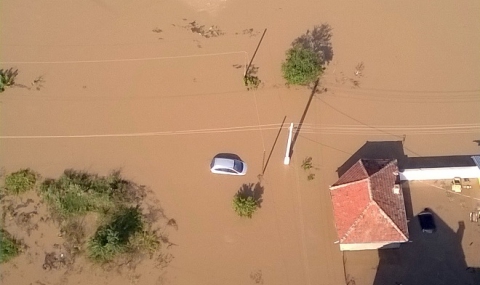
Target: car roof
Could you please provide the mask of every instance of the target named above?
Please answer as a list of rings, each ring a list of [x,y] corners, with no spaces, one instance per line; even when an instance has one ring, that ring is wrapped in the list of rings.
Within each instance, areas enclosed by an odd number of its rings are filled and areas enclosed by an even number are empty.
[[[234,166],[234,161],[233,159],[223,158],[215,158],[214,161],[214,167],[217,168],[233,168]]]

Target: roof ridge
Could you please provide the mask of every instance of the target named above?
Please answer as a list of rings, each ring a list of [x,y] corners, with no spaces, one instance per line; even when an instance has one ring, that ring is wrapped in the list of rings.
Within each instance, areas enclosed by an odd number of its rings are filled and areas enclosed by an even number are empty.
[[[363,179],[350,182],[343,184],[332,186],[329,187],[331,191],[332,190],[336,190],[338,188],[347,186],[362,182],[364,182],[364,181],[369,179],[369,177],[365,177],[367,178],[363,178]]]
[[[360,164],[363,171],[367,178],[369,177],[369,175],[367,169],[366,170],[365,166],[363,162],[363,159],[359,159],[359,161],[358,161]]]
[[[395,229],[398,232],[404,237],[404,239],[408,241],[408,239],[404,233],[398,227],[393,221],[391,217],[386,214],[382,208],[378,204],[375,200],[372,200],[373,203],[377,206],[380,211],[380,212],[388,221]]]
[[[375,176],[383,170],[392,164],[394,164],[398,161],[396,159],[392,159],[388,162],[390,163],[388,163],[382,167],[376,172],[370,176],[368,177],[370,178]]]
[[[364,216],[366,211],[369,209],[372,204],[372,200],[370,200],[370,201],[362,212],[353,223],[349,228],[348,230],[343,236],[340,240],[339,242],[341,242],[346,239],[351,232],[355,229],[355,227]]]

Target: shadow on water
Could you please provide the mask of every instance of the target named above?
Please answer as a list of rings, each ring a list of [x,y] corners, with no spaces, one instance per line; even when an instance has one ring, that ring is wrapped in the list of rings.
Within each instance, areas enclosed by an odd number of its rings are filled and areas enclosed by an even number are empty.
[[[243,184],[239,190],[238,189],[237,195],[244,198],[251,197],[256,201],[258,207],[260,208],[263,201],[263,198],[264,188],[258,181],[257,183],[253,183]]]
[[[379,261],[375,278],[374,285],[384,285],[391,284],[402,285],[411,284],[426,285],[431,284],[440,285],[463,284],[467,285],[480,284],[480,268],[472,268],[467,266],[463,249],[461,244],[465,227],[464,221],[459,221],[458,226],[456,230],[451,229],[436,213],[432,211],[434,217],[437,231],[431,234],[422,232],[418,220],[418,216],[414,216],[409,222],[410,242],[401,245],[400,249],[378,249]]]
[[[318,56],[322,64],[328,64],[332,60],[333,56],[333,50],[331,42],[332,32],[332,27],[328,24],[325,23],[320,25],[316,25],[313,30],[309,30],[304,34],[297,38],[292,42],[292,46],[296,46],[299,45],[305,48],[313,50]]]

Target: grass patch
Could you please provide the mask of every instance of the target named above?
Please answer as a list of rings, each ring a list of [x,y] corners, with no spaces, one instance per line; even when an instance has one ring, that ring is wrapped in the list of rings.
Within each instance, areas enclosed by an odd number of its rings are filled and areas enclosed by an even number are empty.
[[[17,256],[21,253],[22,246],[21,242],[20,242],[14,238],[6,231],[2,229],[0,229],[0,263],[3,263],[8,261]]]
[[[142,252],[146,252],[152,254],[160,248],[160,244],[159,237],[155,233],[151,231],[147,231],[143,230],[144,231],[137,232],[132,236],[130,237],[129,242],[129,251],[133,253]]]
[[[65,170],[62,176],[58,180],[48,179],[43,182],[40,187],[40,192],[42,196],[56,215],[61,220],[74,216],[83,215],[89,212],[98,212],[104,214],[111,212],[119,205],[131,203],[135,200],[135,194],[131,193],[131,186],[129,182],[121,178],[119,172],[114,172],[107,176],[100,176],[81,171],[69,170]]]
[[[158,239],[151,235],[147,234],[143,231],[145,226],[141,212],[139,207],[130,207],[128,208],[123,208],[113,216],[112,220],[107,224],[98,228],[94,236],[89,240],[87,249],[89,257],[94,261],[102,263],[111,261],[116,257],[133,249],[140,250],[147,248],[151,250],[156,250],[158,247]]]
[[[6,194],[15,195],[19,195],[24,193],[34,188],[37,180],[37,174],[29,169],[22,169],[12,173],[6,176],[5,180],[5,184],[3,189]]]

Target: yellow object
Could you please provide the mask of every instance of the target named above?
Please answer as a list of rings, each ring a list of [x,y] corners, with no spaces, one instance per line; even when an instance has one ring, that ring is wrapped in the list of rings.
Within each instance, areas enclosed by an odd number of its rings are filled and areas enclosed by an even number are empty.
[[[452,191],[457,192],[457,193],[461,192],[462,186],[461,182],[461,178],[457,177],[455,177],[452,181]]]

